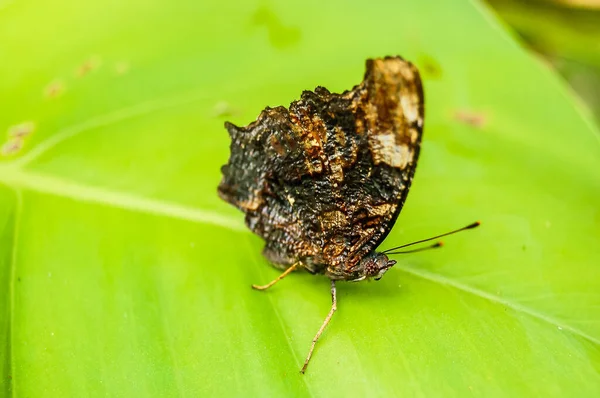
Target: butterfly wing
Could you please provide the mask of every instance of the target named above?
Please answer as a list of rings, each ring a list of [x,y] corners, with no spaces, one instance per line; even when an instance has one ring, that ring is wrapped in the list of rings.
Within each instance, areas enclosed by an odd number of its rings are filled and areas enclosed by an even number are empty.
[[[232,139],[230,161],[223,168],[223,179],[219,187],[220,196],[245,212],[247,226],[266,240],[265,255],[271,260],[284,266],[299,260],[311,272],[326,273],[331,279],[353,279],[355,267],[362,258],[377,247],[389,232],[401,209],[408,192],[417,163],[423,126],[423,94],[418,71],[414,66],[398,57],[389,57],[382,59],[368,60],[364,82],[343,94],[332,94],[322,87],[303,93],[301,99],[292,103],[289,110],[283,107],[265,109],[254,123],[242,128],[226,124]]]

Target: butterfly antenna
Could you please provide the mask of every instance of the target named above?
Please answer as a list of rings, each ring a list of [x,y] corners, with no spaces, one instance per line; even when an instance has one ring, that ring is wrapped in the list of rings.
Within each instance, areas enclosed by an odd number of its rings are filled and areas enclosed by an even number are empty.
[[[385,250],[381,253],[388,254],[397,254],[400,252],[393,252],[402,248],[429,241],[460,232],[466,230],[475,228],[479,226],[481,222],[477,221],[473,223],[466,226],[443,234],[426,239],[421,240],[399,246]],[[412,250],[408,251],[403,251],[402,253],[412,252],[425,250],[442,246],[441,241],[431,246],[425,248]]]
[[[424,247],[415,249],[405,250],[390,252],[384,252],[388,255],[397,254],[403,254],[419,252],[432,249],[439,248],[443,246],[443,242],[439,241],[434,244]]]

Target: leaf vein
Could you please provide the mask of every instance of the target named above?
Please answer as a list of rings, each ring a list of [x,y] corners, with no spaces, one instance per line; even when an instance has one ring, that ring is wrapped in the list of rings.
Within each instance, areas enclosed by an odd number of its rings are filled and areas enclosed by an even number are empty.
[[[183,105],[208,98],[204,92],[200,93],[193,92],[182,95],[166,98],[161,98],[155,99],[124,108],[102,115],[93,117],[80,123],[64,128],[40,143],[27,153],[21,157],[14,160],[11,164],[16,167],[23,167],[29,164],[59,144],[68,139],[76,136],[83,132],[117,123],[129,119],[145,115],[155,111]]]
[[[84,202],[106,205],[133,211],[156,215],[160,215],[188,221],[214,225],[234,231],[243,232],[248,232],[247,228],[237,219],[208,210],[182,205],[175,203],[112,190],[101,187],[95,187],[83,185],[70,181],[38,173],[21,171],[13,167],[0,167],[0,181],[10,186],[57,196],[65,197]]]
[[[454,288],[479,297],[495,303],[503,305],[519,312],[523,313],[557,327],[561,329],[566,330],[587,340],[600,347],[600,339],[588,334],[581,330],[567,324],[563,323],[557,319],[520,304],[493,294],[453,280],[442,275],[423,270],[397,264],[396,267],[407,273],[429,281]]]

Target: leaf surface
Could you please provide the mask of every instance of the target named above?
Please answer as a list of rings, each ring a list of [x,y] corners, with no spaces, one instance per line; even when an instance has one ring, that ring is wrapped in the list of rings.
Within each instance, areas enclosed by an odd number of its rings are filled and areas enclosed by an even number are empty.
[[[265,2],[129,1],[128,2],[13,1],[0,4],[0,131],[30,121],[35,127],[17,149],[5,147],[0,166],[0,287],[0,383],[6,396],[487,396],[600,394],[600,210],[600,136],[553,73],[526,53],[479,3],[466,1],[349,3],[342,1]],[[278,274],[261,256],[262,241],[244,228],[242,214],[218,199],[216,189],[229,144],[223,121],[246,125],[266,106],[285,105],[319,84],[339,93],[361,81],[365,58],[397,54],[415,62],[423,72],[426,95],[426,119],[422,156],[407,204],[383,248],[430,236],[480,219],[483,227],[448,239],[445,249],[406,256],[380,282],[338,285],[339,310],[321,340],[305,377],[298,372],[313,336],[330,306],[327,279],[296,273],[264,294],[250,289],[250,284],[268,281]]]

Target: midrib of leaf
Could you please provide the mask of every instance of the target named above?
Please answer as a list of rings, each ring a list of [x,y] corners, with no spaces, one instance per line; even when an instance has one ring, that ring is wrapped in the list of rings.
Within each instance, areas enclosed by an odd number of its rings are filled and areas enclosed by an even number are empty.
[[[241,221],[212,211],[141,196],[112,190],[105,188],[89,186],[47,175],[30,171],[25,171],[14,167],[0,166],[0,182],[17,189],[23,189],[78,200],[84,202],[92,203],[139,212],[169,217],[199,223],[209,224],[239,232],[246,232],[247,230]]]

